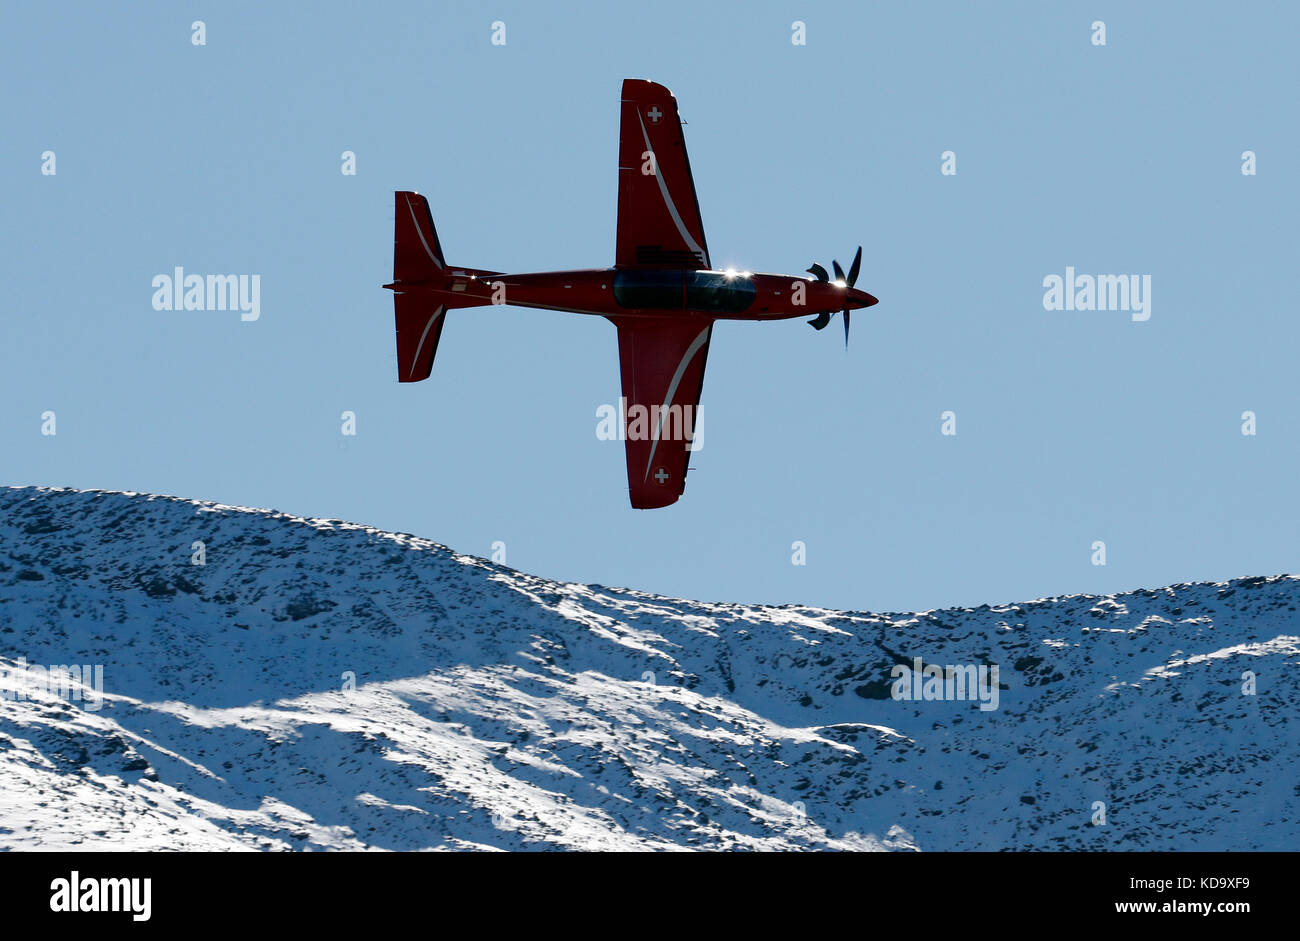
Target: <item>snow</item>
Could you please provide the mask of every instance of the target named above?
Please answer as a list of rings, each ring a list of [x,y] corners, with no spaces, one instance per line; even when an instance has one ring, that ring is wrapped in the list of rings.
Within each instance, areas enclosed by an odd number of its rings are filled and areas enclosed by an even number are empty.
[[[0,689],[0,849],[848,849],[852,850],[1123,849],[1295,849],[1300,843],[1300,727],[1295,720],[1300,659],[1300,578],[1280,576],[919,613],[875,614],[810,607],[699,603],[622,589],[551,582],[414,537],[347,523],[147,494],[0,487]],[[890,667],[916,657],[928,664],[998,664],[1002,686],[998,710],[981,712],[976,701],[897,701],[889,696]],[[18,663],[102,665],[103,699],[48,688],[43,674],[19,671]],[[193,541],[205,542],[206,565],[191,565]]]

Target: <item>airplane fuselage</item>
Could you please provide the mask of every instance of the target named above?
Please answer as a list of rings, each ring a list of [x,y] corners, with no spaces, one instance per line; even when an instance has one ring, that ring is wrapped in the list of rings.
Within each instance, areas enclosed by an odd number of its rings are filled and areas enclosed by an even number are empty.
[[[638,316],[667,317],[706,314],[715,319],[750,320],[776,320],[871,306],[878,301],[870,294],[838,283],[790,275],[686,269],[629,269],[609,268],[511,274],[452,268],[437,282],[398,282],[387,286],[406,293],[427,293],[432,301],[447,301],[459,307],[499,304],[605,316]]]

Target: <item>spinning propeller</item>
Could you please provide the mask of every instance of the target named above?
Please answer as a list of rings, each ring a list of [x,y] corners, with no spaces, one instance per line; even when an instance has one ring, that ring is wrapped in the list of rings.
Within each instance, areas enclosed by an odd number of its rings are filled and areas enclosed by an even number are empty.
[[[833,260],[832,264],[835,275],[835,283],[850,288],[854,286],[860,271],[862,248],[859,246],[846,276],[838,261]],[[833,312],[824,311],[807,322],[817,330],[825,328],[834,316]],[[830,279],[826,269],[814,262],[807,270],[820,282],[828,282]],[[847,305],[842,312],[844,325],[846,347],[847,347],[850,322],[850,310]]]

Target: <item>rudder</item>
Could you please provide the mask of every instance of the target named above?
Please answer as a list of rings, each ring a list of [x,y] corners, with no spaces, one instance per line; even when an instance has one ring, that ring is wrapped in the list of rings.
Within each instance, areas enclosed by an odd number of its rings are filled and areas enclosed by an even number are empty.
[[[427,199],[418,193],[411,191],[396,191],[395,196],[395,209],[394,282],[419,283],[442,278],[446,265]]]

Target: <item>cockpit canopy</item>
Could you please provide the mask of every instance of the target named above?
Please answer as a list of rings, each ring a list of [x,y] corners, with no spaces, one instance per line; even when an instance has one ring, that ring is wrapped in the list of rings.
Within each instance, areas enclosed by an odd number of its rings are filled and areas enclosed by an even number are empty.
[[[702,270],[692,271],[640,269],[621,269],[614,272],[613,291],[615,301],[622,307],[632,309],[688,310],[719,313],[738,313],[747,309],[755,299],[756,290],[752,277],[738,273]]]

